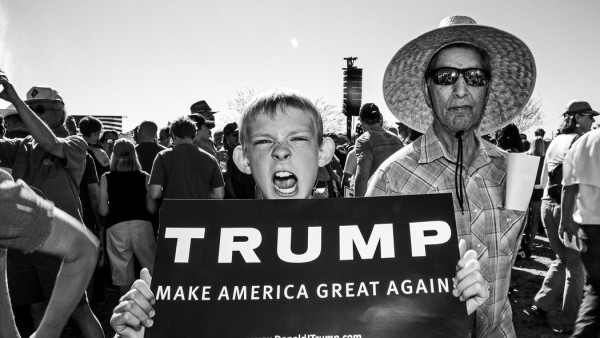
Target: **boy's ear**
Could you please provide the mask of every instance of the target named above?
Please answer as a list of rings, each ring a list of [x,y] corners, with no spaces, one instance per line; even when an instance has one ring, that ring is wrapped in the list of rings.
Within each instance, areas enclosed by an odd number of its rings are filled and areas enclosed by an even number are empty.
[[[320,148],[319,153],[318,163],[319,167],[322,167],[328,164],[331,160],[334,154],[335,148],[335,143],[331,138],[327,137],[325,137]]]
[[[233,159],[235,164],[241,172],[242,172],[249,175],[251,174],[251,170],[249,165],[249,161],[245,154],[244,153],[241,145],[239,145],[234,149],[233,154]]]

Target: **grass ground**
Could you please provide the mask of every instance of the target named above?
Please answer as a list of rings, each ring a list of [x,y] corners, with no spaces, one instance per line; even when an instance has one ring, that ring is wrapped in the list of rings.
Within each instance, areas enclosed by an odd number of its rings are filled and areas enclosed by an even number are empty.
[[[555,333],[552,329],[541,326],[537,323],[535,319],[525,314],[524,310],[531,305],[533,299],[542,284],[545,274],[550,264],[554,258],[554,254],[550,248],[547,238],[541,236],[537,236],[534,242],[535,248],[530,258],[517,261],[512,271],[511,303],[513,312],[513,321],[518,337],[568,337],[568,335]],[[558,324],[562,300],[557,300],[548,313],[549,317],[549,321],[551,325]]]

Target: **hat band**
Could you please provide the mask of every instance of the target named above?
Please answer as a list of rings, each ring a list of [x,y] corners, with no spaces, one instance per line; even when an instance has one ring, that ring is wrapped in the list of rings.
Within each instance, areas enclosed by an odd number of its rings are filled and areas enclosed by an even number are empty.
[[[568,115],[583,113],[590,112],[594,111],[590,108],[584,108],[582,109],[574,110],[570,110],[564,113],[565,114],[570,114]]]

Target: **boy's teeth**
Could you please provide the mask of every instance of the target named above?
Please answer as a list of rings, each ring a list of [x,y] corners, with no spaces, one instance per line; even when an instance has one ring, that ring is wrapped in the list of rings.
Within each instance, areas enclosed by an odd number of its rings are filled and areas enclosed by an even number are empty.
[[[292,176],[292,173],[285,171],[281,171],[283,172],[279,172],[275,173],[275,176],[279,178],[283,178],[285,177]]]

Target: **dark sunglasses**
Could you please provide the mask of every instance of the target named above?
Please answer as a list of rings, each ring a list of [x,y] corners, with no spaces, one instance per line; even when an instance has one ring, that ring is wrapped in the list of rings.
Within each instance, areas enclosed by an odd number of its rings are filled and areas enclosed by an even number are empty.
[[[40,115],[44,114],[48,111],[56,111],[60,110],[58,108],[48,107],[41,105],[36,105],[38,106],[30,107],[33,111],[35,113],[38,115]]]
[[[462,75],[467,85],[475,87],[479,87],[487,85],[490,79],[489,73],[484,70],[479,68],[460,69],[448,67],[444,67],[435,69],[432,71],[430,77],[435,84],[444,86],[454,84],[458,79],[460,75]]]

